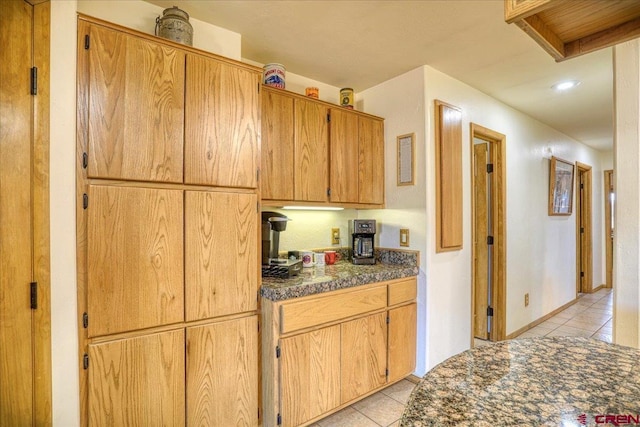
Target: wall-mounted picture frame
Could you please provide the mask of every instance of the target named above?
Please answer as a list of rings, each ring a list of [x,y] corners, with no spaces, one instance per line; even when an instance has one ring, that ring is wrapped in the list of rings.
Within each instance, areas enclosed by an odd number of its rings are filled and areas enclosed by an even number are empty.
[[[400,186],[415,185],[415,163],[415,133],[399,135],[397,138],[397,185]]]
[[[550,162],[548,216],[568,216],[572,214],[573,190],[574,174],[575,168],[574,164],[565,160],[552,156]]]

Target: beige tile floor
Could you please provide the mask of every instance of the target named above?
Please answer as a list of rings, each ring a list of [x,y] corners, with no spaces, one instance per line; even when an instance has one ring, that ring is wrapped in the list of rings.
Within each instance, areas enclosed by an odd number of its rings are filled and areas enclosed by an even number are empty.
[[[612,301],[613,295],[610,289],[601,289],[595,293],[582,295],[578,302],[533,328],[516,337],[523,338],[541,336],[573,336],[590,337],[608,342],[612,342]],[[312,427],[398,427],[402,413],[415,384],[407,380],[403,380],[350,406],[312,425]],[[476,345],[485,344],[480,340],[476,340]]]

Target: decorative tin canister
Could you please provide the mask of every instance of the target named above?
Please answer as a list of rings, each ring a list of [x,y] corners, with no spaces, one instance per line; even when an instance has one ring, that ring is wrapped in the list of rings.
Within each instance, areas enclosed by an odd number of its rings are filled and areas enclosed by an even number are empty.
[[[347,108],[352,109],[354,108],[354,92],[352,88],[342,88],[340,91],[340,105]]]
[[[187,45],[192,46],[193,29],[191,24],[189,22],[189,14],[175,6],[174,7],[163,10],[162,17],[157,17],[155,31],[156,35]]]
[[[306,96],[317,99],[319,96],[319,89],[316,87],[307,87],[305,90],[305,92]]]
[[[264,65],[263,70],[263,80],[264,84],[270,86],[282,89],[285,89],[285,68],[282,64],[276,63],[272,63]]]

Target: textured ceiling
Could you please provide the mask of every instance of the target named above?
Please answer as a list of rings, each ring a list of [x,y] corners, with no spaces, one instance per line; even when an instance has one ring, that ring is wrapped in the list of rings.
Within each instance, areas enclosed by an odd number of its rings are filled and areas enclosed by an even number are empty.
[[[582,142],[600,150],[612,150],[613,126],[613,99],[612,48],[606,49],[558,64],[518,27],[504,23],[503,0],[343,1],[296,0],[290,1],[149,0],[149,2],[166,8],[175,5],[185,10],[193,17],[242,34],[242,57],[261,63],[277,62],[285,64],[288,71],[339,87],[352,87],[358,92],[422,65],[428,65],[460,80]],[[564,79],[578,79],[583,83],[571,92],[559,94],[550,89],[553,84]]]

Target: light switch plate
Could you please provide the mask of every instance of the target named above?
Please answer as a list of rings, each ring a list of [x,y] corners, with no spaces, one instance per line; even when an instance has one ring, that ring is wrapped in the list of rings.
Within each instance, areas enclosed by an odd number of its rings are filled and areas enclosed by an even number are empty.
[[[400,246],[407,247],[410,245],[410,238],[409,229],[400,229]]]
[[[340,244],[340,228],[332,228],[331,235],[331,244],[333,245]]]

